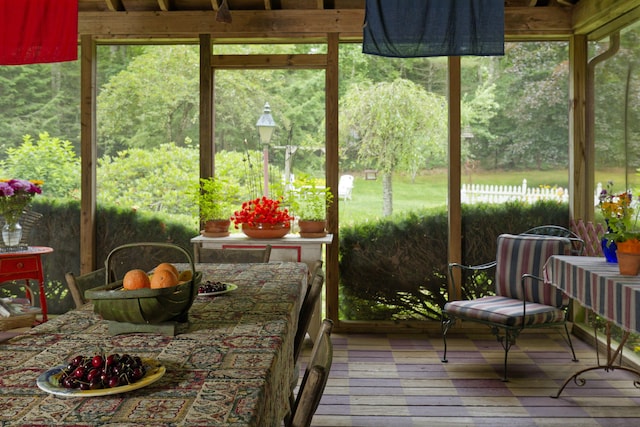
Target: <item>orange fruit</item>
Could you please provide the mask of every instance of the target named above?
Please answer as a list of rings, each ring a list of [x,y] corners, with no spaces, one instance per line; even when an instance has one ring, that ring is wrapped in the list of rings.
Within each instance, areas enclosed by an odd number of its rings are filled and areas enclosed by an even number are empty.
[[[149,288],[150,286],[150,281],[149,277],[146,272],[140,269],[133,269],[126,273],[123,279],[123,288],[127,290],[131,290]]]
[[[157,265],[154,270],[154,273],[163,270],[167,269],[173,272],[176,277],[178,277],[180,273],[179,272],[176,267],[173,264],[166,262]]]
[[[150,287],[153,289],[165,288],[174,286],[178,284],[178,278],[173,272],[168,269],[164,269],[159,271],[155,271],[151,279],[150,283]]]
[[[178,279],[180,282],[184,282],[188,281],[192,279],[193,274],[191,270],[185,270],[179,273]]]

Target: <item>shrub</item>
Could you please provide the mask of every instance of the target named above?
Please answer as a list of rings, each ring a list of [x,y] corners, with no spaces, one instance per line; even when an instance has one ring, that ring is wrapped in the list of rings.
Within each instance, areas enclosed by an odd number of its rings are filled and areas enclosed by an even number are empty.
[[[370,223],[341,229],[340,250],[340,302],[341,318],[351,320],[439,319],[441,308],[447,299],[447,261],[448,257],[447,212],[443,209],[416,212]],[[495,260],[497,235],[504,233],[520,233],[537,225],[552,224],[568,227],[569,217],[568,205],[554,202],[541,202],[531,205],[516,202],[499,205],[463,205],[462,237],[463,264],[476,265]],[[466,290],[474,295],[485,294],[492,284],[489,277],[480,277]],[[468,285],[472,284],[473,278],[466,278]]]

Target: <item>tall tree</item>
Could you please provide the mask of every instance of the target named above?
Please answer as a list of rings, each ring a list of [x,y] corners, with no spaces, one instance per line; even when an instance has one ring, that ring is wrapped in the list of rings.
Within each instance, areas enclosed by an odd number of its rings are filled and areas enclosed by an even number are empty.
[[[384,82],[376,84],[359,84],[351,87],[342,101],[340,121],[344,138],[353,140],[357,148],[358,156],[363,163],[375,168],[381,173],[383,185],[383,216],[390,216],[393,210],[392,173],[397,170],[411,170],[416,167],[423,167],[427,159],[436,153],[445,151],[447,130],[446,121],[446,101],[443,97],[429,93],[412,82],[404,79],[397,79],[392,82]]]

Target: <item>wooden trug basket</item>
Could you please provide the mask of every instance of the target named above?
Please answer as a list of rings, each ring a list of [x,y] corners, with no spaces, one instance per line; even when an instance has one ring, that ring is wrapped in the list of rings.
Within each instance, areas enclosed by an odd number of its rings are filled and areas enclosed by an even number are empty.
[[[167,243],[147,242],[143,243],[128,244],[117,247],[109,254],[104,265],[109,272],[111,267],[110,262],[113,254],[125,248],[144,246],[155,246],[175,248],[183,253],[187,258],[192,271],[192,279],[182,284],[173,287],[156,289],[123,290],[121,280],[85,291],[85,297],[93,302],[95,312],[101,315],[102,319],[133,324],[160,324],[167,321],[186,322],[188,318],[188,311],[196,298],[202,277],[202,272],[196,272],[192,257],[186,250],[179,246]]]

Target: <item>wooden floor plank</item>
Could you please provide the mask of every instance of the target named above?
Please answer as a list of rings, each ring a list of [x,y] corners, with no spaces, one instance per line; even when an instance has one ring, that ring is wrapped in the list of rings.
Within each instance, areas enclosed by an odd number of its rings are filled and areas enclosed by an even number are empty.
[[[579,362],[572,362],[568,346],[558,332],[537,332],[521,336],[509,353],[509,382],[502,381],[504,350],[491,334],[457,334],[448,341],[448,363],[441,363],[443,345],[441,339],[411,334],[333,335],[334,359],[330,378],[311,426],[352,426],[373,427],[434,426],[484,426],[499,427],[540,426],[631,427],[640,425],[640,390],[634,384],[634,376],[624,371],[605,372],[601,370],[592,371],[585,375],[586,383],[581,387],[571,382],[558,399],[551,398],[567,378],[575,372],[596,363],[595,351],[585,343],[573,338],[575,349]],[[309,345],[303,353],[303,362],[310,352]]]

